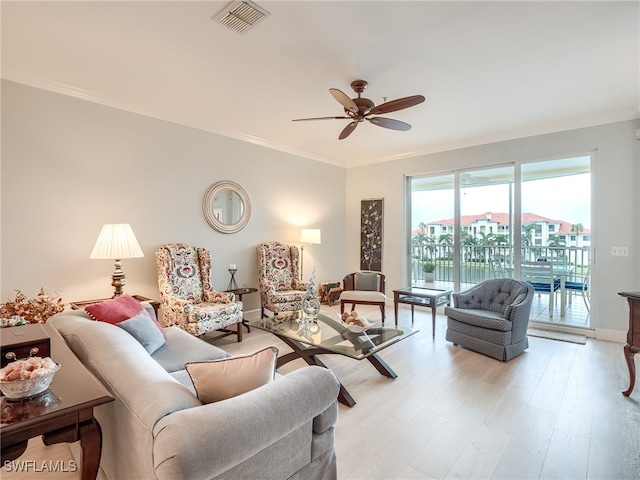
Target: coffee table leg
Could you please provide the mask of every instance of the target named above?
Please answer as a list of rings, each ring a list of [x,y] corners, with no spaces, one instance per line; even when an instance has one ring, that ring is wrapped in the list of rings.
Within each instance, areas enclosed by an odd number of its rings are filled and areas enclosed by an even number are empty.
[[[296,342],[284,337],[279,337],[282,341],[290,347],[294,351],[278,357],[276,367],[278,368],[291,361],[301,358],[310,365],[314,365],[329,369],[316,355],[332,353],[318,348],[307,348],[301,347]],[[340,381],[340,388],[338,396],[338,400],[345,405],[352,407],[357,403]]]
[[[376,354],[373,354],[365,358],[374,366],[379,373],[387,377],[396,379],[397,375],[385,361],[380,357]]]

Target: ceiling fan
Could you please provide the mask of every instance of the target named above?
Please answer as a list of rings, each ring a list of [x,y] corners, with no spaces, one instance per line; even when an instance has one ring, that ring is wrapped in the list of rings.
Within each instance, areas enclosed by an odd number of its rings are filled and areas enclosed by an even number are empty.
[[[300,121],[334,119],[347,119],[352,121],[341,131],[339,138],[341,140],[347,138],[354,130],[358,124],[366,120],[375,125],[394,130],[406,131],[410,129],[411,125],[397,120],[376,116],[370,117],[370,115],[375,115],[388,113],[411,107],[419,104],[425,101],[425,97],[421,95],[416,95],[402,98],[383,103],[377,106],[369,99],[360,97],[362,93],[366,88],[368,84],[365,80],[356,80],[351,83],[352,88],[357,94],[357,98],[351,99],[344,93],[338,89],[330,88],[329,90],[332,95],[344,108],[346,116],[336,116],[295,119],[292,121]]]

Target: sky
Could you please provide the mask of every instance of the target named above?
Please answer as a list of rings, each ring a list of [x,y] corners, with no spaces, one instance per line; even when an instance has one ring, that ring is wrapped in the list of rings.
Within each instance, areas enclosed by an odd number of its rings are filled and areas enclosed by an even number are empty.
[[[582,223],[585,228],[591,228],[590,211],[591,198],[590,189],[590,173],[523,182],[522,191],[522,211],[536,214],[556,220],[562,220],[572,224]],[[488,212],[509,212],[509,184],[462,188],[461,214],[465,215],[472,214],[482,214]],[[433,221],[454,217],[453,203],[455,191],[449,190],[422,191],[413,193],[412,216],[412,230],[422,222],[427,224]]]

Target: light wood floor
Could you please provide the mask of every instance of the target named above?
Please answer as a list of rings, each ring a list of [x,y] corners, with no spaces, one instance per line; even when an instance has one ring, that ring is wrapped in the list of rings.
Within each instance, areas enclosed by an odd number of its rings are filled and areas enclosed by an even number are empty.
[[[438,314],[435,341],[431,338],[431,312],[416,307],[415,326],[420,332],[383,351],[381,355],[399,376],[393,380],[382,376],[366,361],[360,362],[335,355],[323,355],[323,359],[358,402],[352,409],[341,405],[336,434],[339,479],[343,480],[402,479],[640,479],[640,385],[629,399],[619,393],[628,387],[628,375],[620,344],[590,339],[583,345],[530,337],[530,348],[514,360],[504,363],[452,345],[444,339],[446,318]],[[231,353],[250,352],[272,343],[285,353],[288,348],[271,335],[252,330],[239,345],[229,337],[214,342]],[[63,460],[69,452],[66,446],[40,447],[35,443],[21,458]],[[0,470],[2,479],[32,478],[69,479],[80,478],[75,474],[29,477]],[[410,310],[400,309],[400,324],[410,324]],[[301,360],[284,366],[282,373],[304,366]],[[375,309],[362,311],[369,318],[376,319]],[[386,314],[392,323],[394,313],[390,308]]]

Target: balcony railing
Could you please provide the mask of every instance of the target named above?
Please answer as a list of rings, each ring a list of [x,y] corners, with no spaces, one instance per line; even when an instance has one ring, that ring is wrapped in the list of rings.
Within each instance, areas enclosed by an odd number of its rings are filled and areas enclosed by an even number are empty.
[[[507,272],[513,268],[513,248],[508,246],[484,245],[466,245],[460,247],[461,255],[460,282],[464,284],[475,284],[487,279],[500,276],[496,271],[496,265],[502,271]],[[454,247],[450,245],[434,244],[427,243],[414,248],[412,260],[411,279],[413,284],[425,281],[425,274],[422,267],[425,261],[429,261],[435,264],[435,281],[446,282],[454,282]],[[565,263],[573,266],[576,273],[582,273],[588,269],[590,260],[590,247],[546,247],[521,247],[521,260],[526,261],[544,260]]]

